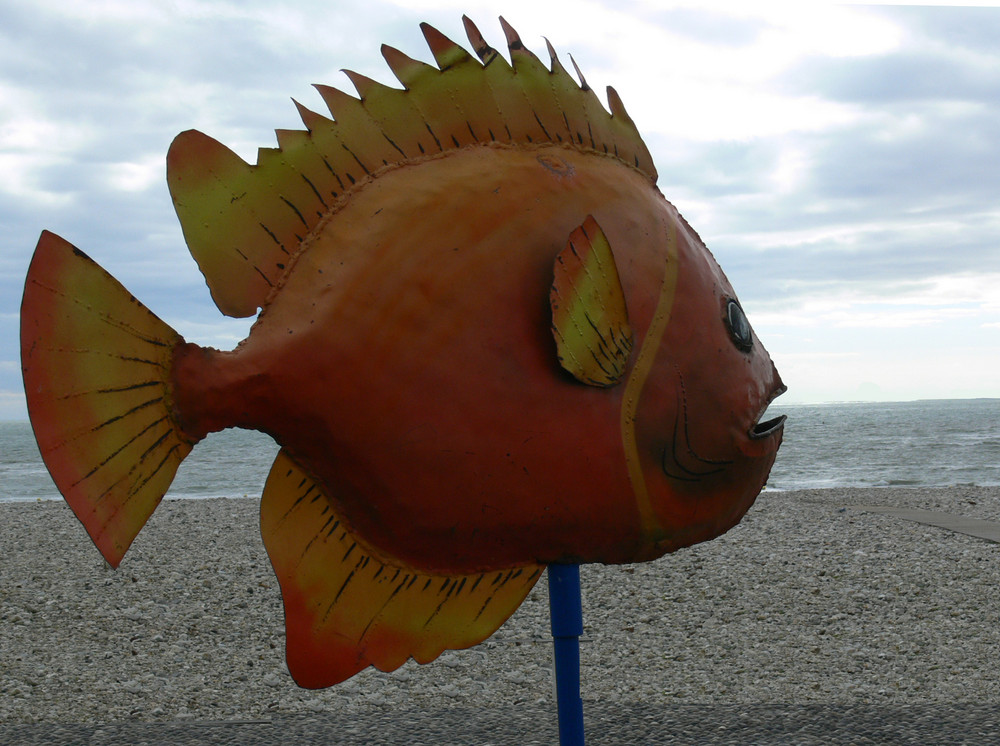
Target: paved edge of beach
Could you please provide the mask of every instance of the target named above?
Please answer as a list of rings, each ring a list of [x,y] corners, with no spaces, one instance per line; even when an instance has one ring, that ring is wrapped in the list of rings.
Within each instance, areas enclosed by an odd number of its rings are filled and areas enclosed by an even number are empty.
[[[861,508],[867,505],[914,509],[1000,522],[1000,487],[947,487],[766,491],[738,527],[718,539],[639,566],[584,566],[583,698],[592,718],[630,712],[670,713],[679,707],[766,708],[773,705],[873,708],[922,707],[936,703],[965,703],[989,709],[1000,704],[999,677],[992,662],[1000,645],[1000,544]],[[143,723],[288,722],[331,717],[338,722],[373,722],[407,713],[546,711],[554,709],[545,579],[495,636],[471,650],[447,652],[430,665],[407,664],[392,674],[369,670],[336,687],[319,691],[298,690],[285,670],[283,622],[279,592],[259,537],[256,500],[164,501],[116,573],[107,567],[64,503],[1,503],[0,639],[4,657],[0,680],[0,722],[6,730],[23,723],[78,723],[80,728]]]

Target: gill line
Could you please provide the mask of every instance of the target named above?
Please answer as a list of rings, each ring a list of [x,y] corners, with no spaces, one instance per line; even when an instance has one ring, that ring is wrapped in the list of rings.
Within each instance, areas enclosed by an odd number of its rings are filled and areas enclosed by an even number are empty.
[[[642,536],[660,538],[663,528],[652,507],[637,448],[635,428],[636,413],[643,389],[656,357],[659,346],[670,320],[675,294],[678,271],[677,226],[674,220],[669,220],[667,228],[667,256],[665,272],[655,310],[637,359],[626,383],[623,397],[620,426],[628,476],[634,492]]]

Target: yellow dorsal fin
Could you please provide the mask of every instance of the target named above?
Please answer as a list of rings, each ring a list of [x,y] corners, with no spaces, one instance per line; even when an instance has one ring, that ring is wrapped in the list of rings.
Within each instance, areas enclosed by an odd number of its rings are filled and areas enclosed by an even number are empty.
[[[600,387],[612,386],[620,381],[625,372],[633,344],[633,334],[629,323],[624,295],[615,261],[607,238],[594,218],[589,215],[582,225],[571,233],[567,245],[556,258],[550,301],[553,319],[552,327],[561,366],[581,382]]]
[[[543,567],[535,565],[467,575],[447,576],[420,572],[373,549],[352,533],[319,486],[282,450],[268,475],[261,504],[261,533],[282,590],[285,609],[288,668],[298,684],[309,689],[331,686],[372,665],[384,671],[394,670],[411,657],[420,663],[428,663],[447,649],[467,648],[487,638],[517,609],[540,575]]]
[[[384,167],[478,143],[564,143],[579,149],[609,154],[642,171],[654,183],[657,175],[648,151],[613,89],[608,89],[609,114],[582,78],[580,87],[563,68],[550,45],[551,69],[546,68],[523,44],[515,31],[501,18],[510,51],[511,64],[489,46],[471,20],[463,18],[469,40],[481,62],[428,24],[421,27],[438,68],[418,61],[386,45],[381,51],[403,89],[392,88],[345,70],[360,99],[326,86],[316,86],[334,118],[329,119],[296,104],[307,131],[278,131],[278,148],[260,149],[257,165],[251,165],[213,139],[193,130],[180,134],[170,147],[167,164],[168,184],[186,240],[207,281],[218,307],[229,316],[251,316],[264,305],[304,238],[353,186]]]

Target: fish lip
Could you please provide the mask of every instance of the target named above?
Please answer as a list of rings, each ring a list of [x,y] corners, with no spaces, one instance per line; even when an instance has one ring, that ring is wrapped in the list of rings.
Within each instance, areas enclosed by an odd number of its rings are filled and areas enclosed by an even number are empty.
[[[748,431],[748,437],[752,440],[762,440],[770,437],[782,431],[787,416],[783,415],[761,422],[760,419],[773,401],[787,391],[787,387],[782,384],[772,392],[764,404]]]

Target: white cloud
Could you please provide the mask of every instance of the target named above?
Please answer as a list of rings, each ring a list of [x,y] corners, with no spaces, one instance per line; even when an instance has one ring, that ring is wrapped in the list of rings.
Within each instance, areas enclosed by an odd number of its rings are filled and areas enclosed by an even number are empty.
[[[28,258],[41,227],[57,229],[127,282],[129,289],[194,341],[230,349],[248,326],[218,324],[197,270],[181,271],[175,263],[185,252],[163,183],[164,157],[171,138],[184,128],[200,128],[254,163],[258,147],[274,145],[273,128],[300,127],[290,96],[319,111],[324,107],[308,85],[318,81],[351,90],[339,69],[346,67],[396,85],[377,48],[384,41],[419,59],[432,60],[416,24],[424,18],[467,47],[460,14],[468,12],[494,47],[506,48],[496,16],[502,12],[541,60],[548,61],[543,35],[551,39],[565,65],[572,54],[596,91],[614,84],[653,151],[667,193],[707,241],[740,291],[756,328],[795,390],[821,398],[848,396],[864,381],[877,383],[889,397],[915,390],[896,369],[933,367],[931,350],[966,367],[957,378],[987,380],[994,357],[975,354],[975,344],[996,346],[1000,297],[1000,214],[996,210],[998,142],[997,62],[990,25],[969,17],[819,3],[673,2],[559,2],[470,0],[273,3],[108,1],[80,4],[41,0],[25,10],[0,9],[0,89],[0,217],[7,229],[0,248],[4,271],[1,316],[15,314]],[[0,324],[0,358],[16,359],[16,322]],[[917,376],[929,395],[944,395],[947,371]],[[16,391],[18,372],[0,366],[0,389]]]
[[[38,183],[37,174],[47,167],[60,164],[62,159],[45,154],[17,152],[13,153],[0,152],[0,173],[3,177],[0,181],[0,193],[16,198],[20,201],[40,209],[62,209],[67,207],[73,202],[73,195],[54,189],[42,186]]]
[[[104,167],[107,183],[113,189],[125,192],[143,191],[161,183],[164,178],[164,160],[162,155],[144,157],[141,161],[119,162],[108,163]]]
[[[871,330],[910,327],[926,328],[939,326],[958,320],[981,320],[985,324],[1000,311],[1000,300],[996,291],[1000,278],[1000,274],[964,274],[929,278],[917,281],[860,282],[852,285],[843,283],[831,288],[815,289],[777,300],[769,309],[749,312],[751,321],[756,327],[797,328],[860,328]]]
[[[91,0],[86,3],[66,3],[50,0],[41,0],[36,2],[36,8],[51,15],[73,20],[88,25],[112,21],[133,24],[147,24],[161,20],[167,16],[166,9],[153,4],[130,2],[126,0]]]
[[[222,350],[230,350],[234,348],[244,339],[248,336],[250,328],[255,321],[255,317],[243,319],[232,319],[221,317],[217,312],[204,319],[192,319],[188,317],[173,317],[164,319],[188,341],[204,346]]]
[[[906,350],[866,351],[858,356],[847,356],[776,353],[774,359],[789,391],[780,401],[786,403],[845,400],[868,398],[903,400],[926,398],[960,398],[997,397],[996,383],[990,372],[1000,366],[1000,348],[990,350],[977,347],[947,347],[932,353],[921,346]],[[867,390],[868,396],[858,395]]]
[[[27,419],[27,407],[25,401],[25,397],[22,391],[10,391],[0,390],[0,421],[17,421]]]
[[[60,208],[66,206],[72,197],[59,191],[56,185],[42,185],[42,176],[46,170],[67,163],[91,141],[92,135],[86,126],[68,126],[44,113],[40,92],[27,90],[11,81],[0,81],[0,192],[13,198],[24,199],[42,208]]]

